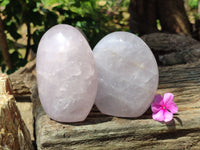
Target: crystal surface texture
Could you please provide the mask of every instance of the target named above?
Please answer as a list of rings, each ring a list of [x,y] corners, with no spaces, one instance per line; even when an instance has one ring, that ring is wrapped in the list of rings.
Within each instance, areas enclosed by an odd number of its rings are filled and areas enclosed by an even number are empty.
[[[38,89],[40,100],[43,107],[48,116],[53,119],[60,122],[77,122],[85,120],[91,109],[94,103],[96,95],[97,89],[97,76],[95,63],[93,55],[90,47],[87,41],[81,33],[75,28],[69,25],[60,24],[55,26],[50,29],[45,33],[40,41],[38,48],[36,62],[36,69]]]
[[[144,42],[144,41],[137,36],[131,33],[120,31],[122,32],[114,32],[109,34],[99,41],[95,47],[93,51],[94,56],[97,68],[98,78],[98,88],[95,103],[98,108],[102,113],[114,116],[123,117],[139,117],[148,109],[152,102],[156,92],[158,84],[158,67],[155,59],[150,49]]]

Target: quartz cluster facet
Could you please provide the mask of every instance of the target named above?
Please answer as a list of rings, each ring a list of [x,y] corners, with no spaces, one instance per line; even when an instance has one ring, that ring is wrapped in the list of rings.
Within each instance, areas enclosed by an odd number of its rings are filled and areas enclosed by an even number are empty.
[[[46,113],[53,119],[60,122],[75,122],[82,121],[86,118],[90,111],[93,105],[96,96],[97,86],[97,77],[95,64],[91,49],[87,41],[81,33],[75,28],[69,25],[57,25],[48,30],[43,36],[39,44],[37,54],[36,68],[38,88],[40,100],[43,107]]]
[[[94,56],[97,68],[98,78],[98,86],[97,95],[95,103],[97,107],[102,113],[114,116],[125,117],[136,117],[140,116],[148,109],[152,102],[157,89],[158,83],[158,69],[156,61],[151,51],[147,45],[137,36],[131,33],[125,32],[114,32],[104,37],[95,47],[93,51]]]

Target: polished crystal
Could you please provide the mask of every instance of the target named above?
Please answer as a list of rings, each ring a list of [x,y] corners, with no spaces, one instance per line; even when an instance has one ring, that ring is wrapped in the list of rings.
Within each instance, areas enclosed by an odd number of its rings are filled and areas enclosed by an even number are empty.
[[[137,117],[142,115],[149,107],[153,100],[158,84],[158,69],[156,61],[151,51],[147,45],[137,36],[131,33],[125,32],[114,32],[104,37],[95,47],[93,51],[94,56],[97,68],[98,76],[98,86],[97,95],[95,103],[98,108],[102,113],[114,116],[125,117]]]
[[[97,89],[97,80],[96,69],[94,60],[91,49],[88,43],[80,31],[73,27],[68,25],[57,25],[48,30],[43,36],[38,46],[36,66],[37,80],[40,100],[43,107],[45,111],[49,116],[51,118],[57,121],[64,122],[75,122],[82,121],[86,118],[90,111],[94,103],[95,98]]]

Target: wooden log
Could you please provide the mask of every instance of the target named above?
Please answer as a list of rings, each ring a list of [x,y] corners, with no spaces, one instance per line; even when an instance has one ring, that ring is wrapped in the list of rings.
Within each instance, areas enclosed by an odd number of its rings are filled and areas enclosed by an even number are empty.
[[[9,82],[8,77],[5,75],[0,74],[0,149],[7,150],[7,149],[18,150],[33,150],[33,146],[31,141],[30,134],[24,122],[21,117],[20,113],[16,105],[15,99],[11,93],[12,93]]]
[[[156,149],[162,150],[169,149],[177,150],[184,149],[199,149],[200,145],[200,71],[200,62],[192,63],[191,64],[170,66],[168,67],[159,67],[160,77],[158,93],[162,94],[166,92],[172,92],[175,96],[175,101],[180,111],[175,115],[173,120],[168,124],[155,121],[152,118],[150,109],[145,114],[138,118],[121,118],[109,116],[102,114],[94,107],[85,121],[78,123],[60,123],[50,119],[42,109],[37,92],[37,86],[36,84],[32,90],[33,111],[35,119],[36,137],[36,141],[38,150],[72,149],[87,150],[128,149],[132,150],[135,149],[143,150]]]
[[[23,99],[25,99],[25,101],[29,99],[31,93],[30,90],[32,86],[36,79],[35,78],[35,73],[36,59],[32,60],[34,61],[29,62],[26,66],[21,68],[17,71],[9,76],[10,79],[12,84],[13,91],[13,95],[18,99],[18,98],[22,100]]]
[[[31,139],[34,140],[33,122],[32,109],[32,103],[30,99],[30,95],[31,93],[30,89],[32,88],[33,83],[37,82],[36,81],[35,72],[36,61],[34,58],[34,60],[30,62],[25,66],[21,68],[14,73],[9,76],[10,80],[12,84],[13,94],[14,95],[17,102],[17,105],[22,117],[22,118],[26,124],[26,125],[29,130],[31,135]]]
[[[159,65],[163,65],[165,66],[179,64],[184,64],[198,61],[200,57],[200,42],[192,38],[187,36],[183,36],[175,34],[159,33],[154,33],[146,35],[145,35],[141,37],[151,49],[154,54]]]

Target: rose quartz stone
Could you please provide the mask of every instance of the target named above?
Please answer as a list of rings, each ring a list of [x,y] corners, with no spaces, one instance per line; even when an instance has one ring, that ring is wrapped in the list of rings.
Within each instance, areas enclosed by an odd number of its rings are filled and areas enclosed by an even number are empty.
[[[82,34],[78,30],[73,27],[69,25],[62,25],[57,25],[48,30],[43,36],[39,44],[37,53],[36,66],[37,81],[40,100],[45,112],[47,113],[49,117],[57,121],[62,122],[77,122],[85,120],[91,109],[94,103],[95,98],[97,89],[97,77],[95,64],[91,49],[87,41]]]
[[[114,32],[104,37],[95,47],[93,51],[94,56],[96,63],[98,75],[98,88],[97,95],[95,103],[97,107],[102,113],[114,116],[123,117],[138,117],[142,115],[149,107],[152,102],[157,89],[158,83],[158,67],[155,59],[151,51],[148,46],[144,43],[142,39],[135,35],[127,32]]]

